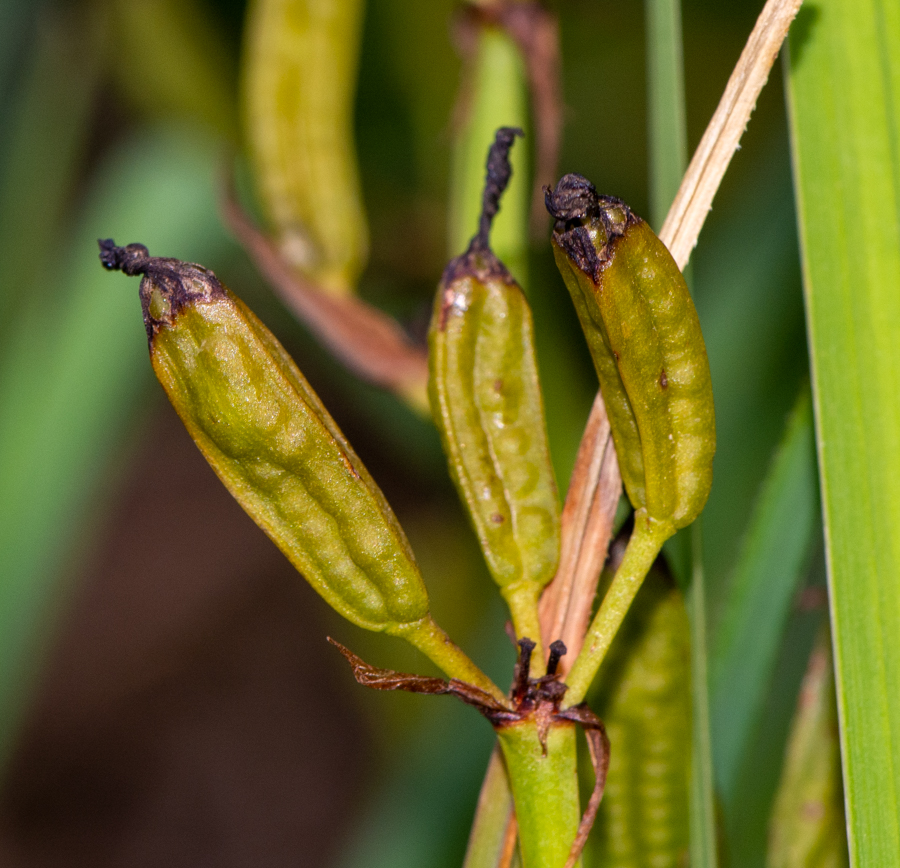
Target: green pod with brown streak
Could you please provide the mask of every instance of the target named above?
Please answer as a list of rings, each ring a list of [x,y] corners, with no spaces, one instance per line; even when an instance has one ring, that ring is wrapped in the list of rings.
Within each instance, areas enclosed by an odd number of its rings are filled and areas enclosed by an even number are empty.
[[[466,253],[449,263],[437,291],[429,337],[430,393],[433,415],[440,431],[454,482],[466,505],[492,576],[510,607],[517,636],[540,640],[536,603],[541,590],[554,575],[560,550],[560,512],[556,485],[549,452],[542,396],[538,380],[531,312],[523,291],[488,246],[487,235],[490,220],[488,216]],[[489,159],[486,200],[493,211],[511,171],[506,156],[516,131],[500,129]]]
[[[248,11],[242,73],[242,94],[244,121],[260,204],[285,260],[325,291],[341,294],[352,292],[367,259],[368,233],[359,183],[352,124],[363,10],[363,0],[252,0]]]
[[[406,538],[381,492],[290,357],[262,323],[208,270],[179,260],[150,257],[142,244],[119,248],[109,241],[101,243],[101,259],[106,267],[141,276],[140,294],[154,371],[194,441],[222,481],[254,521],[260,525],[319,594],[344,617],[364,628],[403,635],[428,616],[428,595]]]
[[[554,191],[546,191],[547,208],[556,221],[552,241],[556,262],[573,299],[597,371],[626,491],[635,509],[644,509],[651,520],[674,531],[691,523],[705,505],[712,482],[712,462],[715,449],[715,420],[709,364],[697,314],[682,274],[664,245],[646,224],[618,199],[599,196],[590,182],[578,175],[564,175]]]

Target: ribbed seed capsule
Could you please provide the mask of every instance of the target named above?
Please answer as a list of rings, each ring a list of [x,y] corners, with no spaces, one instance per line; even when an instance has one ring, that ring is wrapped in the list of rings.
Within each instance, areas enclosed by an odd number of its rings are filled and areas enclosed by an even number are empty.
[[[184,424],[215,472],[253,520],[260,525],[321,596],[338,612],[363,628],[407,633],[410,624],[428,616],[428,595],[404,534],[382,494],[289,355],[268,330],[208,269],[176,260],[150,257],[142,244],[119,248],[108,240],[101,243],[101,259],[106,267],[142,277],[140,293],[154,370]]]
[[[548,210],[556,220],[552,241],[556,262],[570,292],[589,345],[609,417],[623,480],[630,500],[636,509],[645,507],[650,518],[680,528],[692,522],[706,503],[712,479],[712,461],[715,450],[715,423],[710,371],[699,321],[683,276],[666,248],[647,225],[618,199],[598,196],[590,182],[578,175],[566,175],[546,198]]]
[[[353,290],[367,258],[368,236],[353,145],[352,121],[363,7],[362,0],[253,0],[248,13],[244,62],[243,95],[246,132],[254,167],[261,206],[275,233],[283,257],[328,292],[345,293]]]
[[[474,239],[466,253],[449,263],[437,292],[430,333],[430,394],[434,416],[441,432],[452,475],[473,522],[491,573],[509,602],[518,634],[537,638],[535,601],[542,587],[552,578],[559,558],[559,504],[549,451],[535,357],[531,311],[521,289],[487,245],[487,231],[510,172],[506,156],[516,131],[500,129],[489,159],[486,198],[488,216],[482,218],[482,230]],[[521,595],[521,608],[514,600]]]
[[[650,572],[613,643],[588,699],[602,717],[613,747],[605,790],[592,839],[585,853],[585,868],[605,866],[683,866],[689,842],[689,792],[691,721],[690,660],[690,633],[683,597],[667,575]]]

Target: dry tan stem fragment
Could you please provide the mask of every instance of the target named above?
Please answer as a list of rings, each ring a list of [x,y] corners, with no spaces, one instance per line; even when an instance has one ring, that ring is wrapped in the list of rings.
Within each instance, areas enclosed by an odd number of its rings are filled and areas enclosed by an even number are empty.
[[[700,142],[659,234],[681,269],[686,265],[725,172],[736,149],[790,26],[803,0],[769,0],[760,15],[731,76],[718,106]]]
[[[546,648],[553,639],[562,639],[567,648],[567,654],[560,662],[560,672],[565,673],[580,651],[592,608],[598,580],[605,558],[622,484],[604,404],[598,391],[588,420],[578,453],[562,516],[562,541],[560,561],[556,576],[542,596],[540,609],[542,633]]]

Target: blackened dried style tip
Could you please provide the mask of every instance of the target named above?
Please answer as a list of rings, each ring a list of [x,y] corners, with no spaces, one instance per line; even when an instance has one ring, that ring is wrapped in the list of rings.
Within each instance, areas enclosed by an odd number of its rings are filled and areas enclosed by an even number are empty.
[[[149,250],[143,244],[130,244],[124,247],[117,247],[113,239],[99,239],[98,243],[100,250],[100,259],[103,266],[108,270],[119,270],[129,276],[134,276],[145,273],[150,262]]]
[[[486,166],[486,174],[478,232],[472,238],[466,251],[449,262],[442,277],[442,286],[449,287],[457,280],[473,277],[483,281],[493,279],[512,284],[514,280],[506,268],[490,249],[489,236],[493,219],[498,212],[500,199],[513,173],[508,154],[516,138],[525,134],[520,128],[502,127],[495,132],[495,139],[489,150]],[[446,297],[441,329],[445,325],[447,308],[455,296],[451,293],[445,293]]]
[[[227,292],[213,273],[202,266],[172,258],[152,257],[143,244],[131,244],[119,248],[112,239],[98,240],[101,264],[108,270],[119,270],[129,276],[143,275],[140,292],[145,327],[150,341],[161,326],[172,325],[177,314],[188,304],[223,297]],[[151,310],[151,300],[156,293],[159,302]]]
[[[550,652],[547,663],[547,675],[555,675],[561,658],[567,653],[567,648],[562,640],[555,640],[549,647]]]
[[[552,217],[558,221],[584,220],[598,215],[600,206],[600,198],[594,185],[581,175],[572,173],[564,175],[557,184],[555,191],[544,186],[545,202],[546,208]]]
[[[470,244],[470,250],[480,249],[489,250],[489,235],[492,222],[499,210],[499,202],[510,181],[512,170],[509,154],[516,137],[524,137],[524,132],[520,128],[502,127],[495,132],[495,139],[489,150],[486,166],[486,174],[482,202],[482,209],[478,232]]]

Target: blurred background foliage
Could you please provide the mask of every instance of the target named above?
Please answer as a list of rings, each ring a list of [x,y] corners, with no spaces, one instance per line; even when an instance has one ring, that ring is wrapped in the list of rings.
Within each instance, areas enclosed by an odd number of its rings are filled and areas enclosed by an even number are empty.
[[[329,632],[377,665],[422,671],[428,663],[415,652],[343,624],[302,582],[219,485],[181,428],[150,372],[136,295],[98,268],[95,239],[106,236],[209,266],[242,296],[288,347],[393,504],[421,562],[438,620],[500,684],[509,680],[514,654],[503,632],[504,615],[447,475],[436,432],[395,398],[352,379],[281,306],[219,221],[220,181],[241,151],[237,120],[237,76],[244,3],[232,0],[5,0],[0,11],[0,757],[0,861],[5,865],[294,865],[382,866],[459,866],[493,735],[484,721],[452,701],[359,691],[323,638]],[[777,65],[718,196],[693,258],[693,286],[712,366],[719,428],[714,485],[703,523],[710,646],[734,654],[732,600],[741,581],[738,554],[752,544],[751,513],[808,374],[784,100]],[[434,288],[445,263],[454,103],[461,69],[451,36],[452,0],[368,0],[356,111],[357,141],[372,254],[359,291],[424,339]],[[799,686],[825,606],[818,509],[790,539],[795,567],[780,583],[783,606],[769,629],[768,655],[755,675],[740,737],[730,741],[729,705],[711,696],[713,743],[724,852],[733,867],[765,864],[766,830]],[[578,171],[643,214],[649,210],[644,13],[640,2],[559,0],[566,119],[559,172]],[[530,251],[529,278],[554,458],[563,491],[596,386],[591,363],[546,242]],[[759,0],[686,0],[683,10],[689,151],[696,145],[759,11]],[[796,504],[816,499],[808,420],[781,449],[793,449]]]

